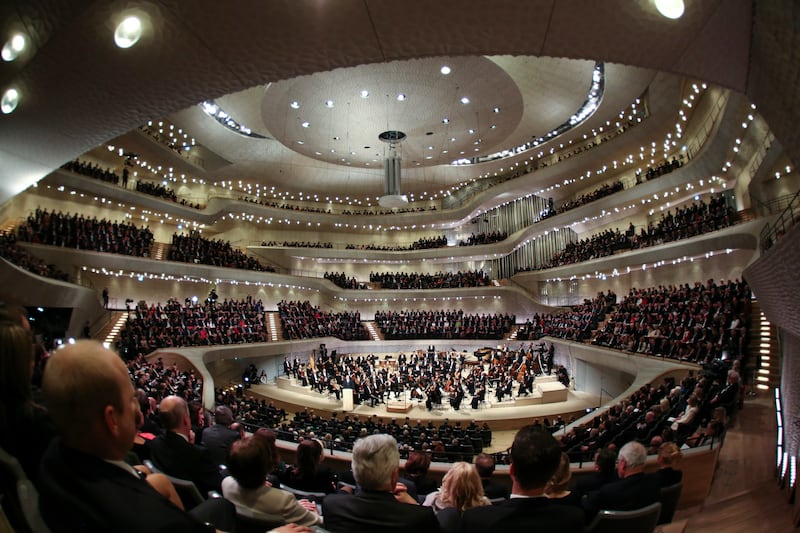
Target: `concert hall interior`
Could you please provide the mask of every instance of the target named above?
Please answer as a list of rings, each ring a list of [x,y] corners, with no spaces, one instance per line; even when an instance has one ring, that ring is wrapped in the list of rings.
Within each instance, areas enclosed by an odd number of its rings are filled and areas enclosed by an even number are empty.
[[[464,438],[503,458],[520,426],[541,422],[562,440],[576,477],[590,472],[596,449],[634,437],[650,445],[668,425],[684,448],[685,481],[673,531],[738,531],[746,524],[780,531],[800,523],[795,487],[800,408],[800,311],[797,304],[800,239],[800,136],[798,10],[793,0],[660,0],[437,2],[364,0],[224,3],[31,0],[0,5],[0,225],[1,301],[25,306],[35,338],[47,351],[89,336],[120,352],[136,376],[174,366],[202,383],[194,393],[208,411],[224,400],[251,432],[261,426],[258,403],[326,418],[402,424],[491,426],[491,444],[464,430]],[[309,421],[291,424],[292,417],[268,420],[279,432],[280,452],[290,459]],[[328,463],[346,466],[353,439],[330,430]],[[688,382],[704,391],[697,420],[681,423]],[[607,421],[629,417],[628,406],[642,420],[607,436]],[[666,18],[655,4],[683,5],[680,18]],[[727,407],[727,425],[714,426],[714,407]],[[659,422],[643,421],[650,404],[660,404]],[[431,468],[438,479],[449,469],[446,458]],[[736,383],[736,399],[726,403],[719,397]],[[508,483],[508,465],[497,471]]]

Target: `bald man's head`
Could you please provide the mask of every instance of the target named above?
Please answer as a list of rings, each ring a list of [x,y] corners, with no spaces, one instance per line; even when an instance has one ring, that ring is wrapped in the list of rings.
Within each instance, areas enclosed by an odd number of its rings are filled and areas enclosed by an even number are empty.
[[[76,448],[94,453],[108,459],[114,459],[132,446],[137,424],[141,416],[133,387],[125,365],[119,356],[96,341],[82,340],[58,350],[51,356],[44,374],[42,386],[44,400],[53,420],[60,431],[66,443]]]
[[[159,406],[159,415],[165,429],[169,431],[176,431],[187,434],[190,427],[188,404],[184,399],[174,395],[163,398]]]

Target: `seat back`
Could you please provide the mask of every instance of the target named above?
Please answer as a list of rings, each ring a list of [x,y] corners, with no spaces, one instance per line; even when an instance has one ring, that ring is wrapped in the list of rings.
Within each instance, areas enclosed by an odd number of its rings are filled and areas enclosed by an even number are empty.
[[[39,511],[38,500],[38,493],[32,482],[28,478],[17,459],[0,448],[0,478],[2,482],[0,486],[0,503],[7,519],[8,519],[15,531],[29,531],[33,533],[50,533],[49,529],[45,523]]]
[[[660,500],[662,507],[658,524],[662,524],[671,523],[681,494],[682,486],[682,482],[677,483],[660,489]]]
[[[263,533],[282,526],[287,523],[281,516],[263,513],[254,513],[256,512],[245,513],[237,509],[236,518],[236,529],[237,533]]]
[[[587,530],[590,533],[616,533],[620,532],[631,533],[653,533],[657,524],[661,510],[661,503],[657,502],[640,509],[629,511],[621,511],[601,510],[595,518]]]
[[[205,499],[193,481],[178,478],[164,474],[173,484],[184,506],[185,510],[189,510],[204,502]]]

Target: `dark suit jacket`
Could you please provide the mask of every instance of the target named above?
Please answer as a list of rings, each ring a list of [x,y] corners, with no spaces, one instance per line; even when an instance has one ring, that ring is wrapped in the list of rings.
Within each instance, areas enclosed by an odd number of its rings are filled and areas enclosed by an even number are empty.
[[[488,479],[481,479],[485,496],[491,500],[502,498],[508,498],[510,494],[510,489],[502,484],[496,483]]]
[[[545,496],[535,498],[514,498],[497,505],[474,508],[466,511],[462,516],[462,531],[466,533],[474,532],[479,533],[490,531],[536,531],[536,533],[584,533],[584,515],[580,508],[552,504]]]
[[[202,495],[211,490],[221,491],[221,477],[218,464],[214,462],[207,450],[203,447],[191,444],[181,436],[171,431],[167,431],[152,441],[151,448],[151,457],[156,467],[171,476],[186,480],[194,481]]]
[[[217,464],[227,464],[228,456],[231,446],[235,441],[240,439],[240,433],[223,425],[217,424],[203,430],[203,445],[207,450],[212,460]]]
[[[597,492],[590,495],[586,503],[587,516],[591,518],[600,510],[635,510],[660,501],[660,492],[661,482],[658,474],[647,474],[639,473],[602,486]]]
[[[57,439],[46,452],[40,468],[40,507],[43,517],[53,532],[107,532],[111,531],[123,533],[156,532],[207,532],[213,530],[175,506],[157,492],[146,482],[112,464],[66,447]]]
[[[322,509],[325,529],[333,533],[342,532],[350,533],[364,531],[408,533],[440,532],[439,524],[431,508],[398,502],[390,492],[361,491],[358,495],[336,494],[328,495],[323,501]]]

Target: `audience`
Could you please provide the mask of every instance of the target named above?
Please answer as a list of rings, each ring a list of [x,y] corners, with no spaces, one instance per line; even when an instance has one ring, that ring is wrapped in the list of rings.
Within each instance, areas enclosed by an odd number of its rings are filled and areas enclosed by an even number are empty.
[[[167,260],[189,263],[213,265],[214,266],[264,272],[275,272],[274,268],[268,265],[262,265],[257,259],[247,256],[246,253],[232,247],[230,242],[219,240],[209,240],[194,232],[190,235],[183,235],[173,234],[171,246],[167,255]]]
[[[544,496],[545,489],[559,465],[561,453],[558,443],[549,433],[532,426],[526,426],[518,431],[511,448],[511,466],[509,472],[512,482],[512,493],[510,499],[498,505],[474,508],[465,512],[462,518],[462,530],[466,533],[474,532],[528,530],[546,533],[582,533],[584,529],[584,515],[582,510],[576,507],[554,504]]]
[[[466,339],[500,339],[510,331],[515,322],[515,316],[506,314],[502,315],[494,314],[468,315],[462,310],[403,310],[401,311],[377,311],[374,317],[376,324],[383,334],[386,340],[427,338]]]
[[[490,244],[504,240],[507,238],[507,232],[495,230],[491,232],[484,232],[477,235],[473,234],[465,240],[459,241],[459,246],[470,246]]]
[[[324,456],[323,446],[318,440],[309,438],[297,443],[295,464],[279,475],[282,485],[306,492],[310,492],[330,494],[336,491],[337,478],[328,467],[321,464]]]
[[[378,531],[404,533],[415,530],[435,532],[441,530],[431,508],[419,506],[417,501],[410,497],[403,486],[397,484],[399,476],[399,457],[397,441],[389,435],[370,435],[357,441],[353,449],[352,464],[353,473],[360,490],[355,495],[343,494],[330,494],[323,500],[323,513],[326,529],[334,533],[351,533],[355,531]]]
[[[442,486],[438,491],[428,494],[423,504],[433,509],[443,532],[448,533],[454,533],[458,531],[462,514],[466,510],[481,506],[491,505],[490,501],[484,494],[480,479],[474,466],[466,462],[456,462],[448,470],[443,477]]]
[[[673,485],[682,481],[682,471],[673,468],[678,465],[682,457],[682,453],[678,447],[674,442],[664,442],[658,449],[658,463],[659,467],[658,474],[660,481],[661,487],[665,487]]]
[[[570,484],[572,477],[569,456],[562,451],[559,465],[552,477],[545,487],[545,495],[550,499],[552,503],[581,507],[581,495],[576,491],[570,490]]]
[[[382,289],[433,289],[489,286],[490,282],[488,275],[482,271],[475,271],[463,272],[459,271],[455,273],[445,273],[439,272],[435,274],[403,273],[370,273],[370,283],[379,283]]]
[[[274,469],[277,456],[273,440],[255,434],[233,443],[228,464],[230,475],[222,481],[222,495],[236,506],[237,513],[257,517],[261,514],[278,515],[287,522],[306,526],[313,526],[322,524],[322,518],[317,514],[315,505],[307,500],[297,500],[294,495],[271,485],[268,481],[268,474]]]
[[[69,275],[58,269],[55,265],[47,264],[40,259],[32,255],[22,247],[17,245],[16,235],[12,232],[1,231],[0,234],[0,256],[6,259],[15,265],[36,275],[67,282],[73,282]]]
[[[51,357],[44,375],[43,388],[46,405],[61,435],[47,450],[41,464],[40,510],[51,531],[72,533],[76,531],[96,532],[109,531],[130,532],[171,530],[209,532],[209,521],[219,530],[234,531],[235,507],[224,499],[208,500],[186,513],[141,478],[137,471],[122,461],[132,446],[141,412],[124,363],[118,356],[95,341],[84,340],[59,350]]]
[[[507,499],[510,493],[509,489],[505,486],[499,483],[493,482],[491,478],[495,470],[495,461],[493,457],[486,453],[480,453],[475,458],[474,463],[476,470],[479,475],[483,489],[484,495],[491,500],[502,499]]]
[[[414,484],[418,495],[425,496],[437,490],[437,484],[435,480],[427,477],[431,462],[431,455],[424,451],[413,451],[408,454],[404,468],[405,478]]]
[[[228,455],[232,445],[236,441],[244,437],[244,430],[238,423],[234,423],[233,414],[229,407],[222,405],[218,405],[214,411],[214,425],[209,427],[205,428],[202,434],[202,444],[207,450],[213,462],[219,465],[227,464]]]

